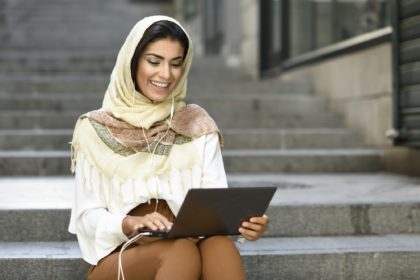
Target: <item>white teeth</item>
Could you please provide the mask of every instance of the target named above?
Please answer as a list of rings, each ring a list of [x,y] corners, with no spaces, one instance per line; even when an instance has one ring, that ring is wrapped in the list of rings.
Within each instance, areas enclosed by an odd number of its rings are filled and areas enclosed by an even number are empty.
[[[169,83],[162,83],[154,81],[151,81],[152,84],[156,86],[164,88],[168,86]]]

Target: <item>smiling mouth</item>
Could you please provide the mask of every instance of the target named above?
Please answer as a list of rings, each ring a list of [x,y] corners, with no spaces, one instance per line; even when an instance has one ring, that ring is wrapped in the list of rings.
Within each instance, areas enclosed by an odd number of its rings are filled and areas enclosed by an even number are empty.
[[[158,82],[156,81],[151,81],[151,85],[152,84],[157,87],[162,88],[167,88],[169,84],[169,83]]]

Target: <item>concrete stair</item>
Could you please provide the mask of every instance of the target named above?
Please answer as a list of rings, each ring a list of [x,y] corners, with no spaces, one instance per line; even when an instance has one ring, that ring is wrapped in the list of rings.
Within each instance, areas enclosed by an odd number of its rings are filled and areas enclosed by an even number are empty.
[[[420,237],[408,235],[392,236],[374,237],[335,237],[307,238],[273,238],[263,239],[253,244],[248,244],[239,246],[248,279],[257,280],[274,279],[380,279],[384,280],[407,279],[417,279],[419,273],[418,264],[420,260]],[[63,242],[33,243],[0,243],[0,265],[2,269],[0,273],[1,279],[60,279],[65,280],[84,279],[89,266],[81,262],[76,242]]]
[[[285,149],[289,150],[300,149],[330,149],[357,148],[360,142],[359,137],[348,130],[331,128],[322,129],[318,128],[310,129],[280,129],[276,130],[270,129],[254,129],[250,132],[249,129],[224,129],[223,134],[225,141],[225,149],[230,151],[239,150],[248,150],[255,149],[260,150]],[[0,131],[0,150],[35,150],[39,151],[48,150],[68,150],[73,131],[72,129],[14,129],[10,130],[4,129]],[[29,137],[32,141],[27,141]]]
[[[270,228],[266,236],[273,237],[337,236],[359,235],[420,234],[420,179],[407,178],[402,176],[383,174],[329,174],[299,175],[229,175],[228,179],[230,187],[269,186],[276,186],[278,189],[267,212],[271,219]],[[74,180],[71,176],[60,177],[1,177],[0,182],[0,194],[2,198],[0,202],[0,235],[5,242],[23,242],[74,241],[76,236],[66,233],[72,200]]]
[[[329,174],[311,175],[267,175],[230,175],[228,179],[231,186],[257,186],[276,185],[278,189],[268,211],[271,218],[271,226],[266,238],[253,242],[238,244],[246,269],[248,279],[417,279],[418,268],[416,264],[420,257],[420,230],[419,215],[420,179],[385,174],[369,175],[360,174],[342,175]],[[0,244],[0,279],[84,279],[88,265],[81,260],[75,237],[66,232],[72,198],[73,177],[32,177],[24,178],[2,177],[0,181],[0,233],[2,237]]]
[[[59,1],[45,0],[39,1],[31,0],[25,1],[1,0],[0,20],[5,28],[0,29],[0,37],[2,41],[0,49],[9,50],[85,50],[100,50],[107,49],[118,50],[131,27],[138,19],[148,15],[157,14],[173,15],[173,7],[171,3],[144,3],[140,5],[134,1],[91,0],[87,1]]]
[[[243,88],[251,88],[240,84],[235,76],[230,80],[224,80],[224,84],[233,91],[214,95],[190,93],[189,102],[203,105],[215,119],[226,136],[225,162],[228,172],[240,173],[245,172],[375,172],[381,169],[381,151],[364,149],[361,140],[352,132],[343,128],[340,116],[328,112],[325,99],[307,94],[273,93],[273,86],[278,85],[278,81],[273,81],[270,88],[262,86],[258,95],[251,92],[240,94]],[[13,75],[13,79],[0,78],[4,83],[9,85],[0,96],[0,128],[4,131],[0,133],[1,146],[4,151],[0,153],[4,175],[51,175],[68,174],[68,145],[71,135],[68,131],[60,135],[60,131],[72,129],[78,116],[87,111],[100,107],[102,92],[93,89],[106,79],[103,75],[85,77],[72,75],[66,76],[61,74],[46,76],[30,76],[29,82],[23,83],[25,75]],[[202,67],[208,67],[206,58],[202,58],[196,63]],[[197,80],[192,79],[191,88],[196,87]],[[24,141],[27,136],[33,136],[33,141]],[[258,87],[259,82],[251,82],[252,87]],[[68,89],[64,81],[70,82]],[[58,145],[60,139],[67,139]],[[57,143],[57,147],[47,143]]]
[[[233,116],[228,118],[223,115],[215,115],[214,118],[220,128],[228,128],[232,127],[237,128],[257,127],[259,123],[262,123],[261,128],[278,128],[279,125],[283,128],[296,128],[294,127],[310,128],[319,127],[325,125],[328,127],[339,127],[340,121],[333,115],[324,113],[312,114],[291,114],[273,113],[269,115],[255,113],[251,113],[239,118]],[[60,112],[54,111],[35,111],[28,110],[24,111],[4,111],[0,112],[0,127],[4,129],[12,129],[18,127],[24,129],[57,129],[64,128],[71,129],[80,115],[84,113],[83,111],[64,111]]]
[[[325,99],[307,94],[273,93],[273,88],[281,88],[278,81],[264,82],[249,82],[243,79],[248,85],[241,85],[239,76],[234,76],[221,82],[233,91],[222,94],[190,94],[189,102],[202,105],[213,116],[226,137],[226,147],[224,151],[226,170],[233,173],[250,172],[291,172],[296,173],[319,172],[375,172],[381,169],[382,151],[363,148],[362,142],[357,135],[343,128],[341,117],[328,111]],[[0,154],[3,175],[52,175],[69,174],[68,147],[72,129],[78,116],[85,112],[100,107],[102,95],[100,89],[94,89],[107,82],[104,73],[88,76],[58,74],[42,76],[38,74],[24,75],[13,74],[12,78],[4,76],[0,80],[5,85],[4,92],[0,94],[0,129],[0,147],[4,150]],[[197,64],[208,68],[208,59],[199,58]],[[199,77],[200,68],[197,65],[191,75]],[[197,81],[192,78],[191,88],[197,87]],[[252,93],[261,83],[260,94]],[[23,83],[24,77],[29,77],[29,82]],[[250,90],[245,94],[241,94],[244,88]],[[32,141],[25,141],[26,137],[31,137]],[[106,86],[102,85],[103,93]],[[214,72],[219,73],[226,70]]]
[[[109,75],[107,76],[101,74],[93,75],[83,75],[79,74],[75,75],[51,75],[51,76],[39,74],[35,75],[31,74],[32,75],[4,75],[0,76],[0,86],[3,93],[12,93],[14,94],[23,92],[26,93],[56,93],[54,94],[78,92],[79,93],[93,93],[104,92],[109,82]]]
[[[0,72],[2,75],[9,74],[21,74],[23,73],[28,75],[36,73],[48,75],[61,74],[59,73],[74,74],[87,73],[88,75],[102,73],[100,74],[110,73],[115,63],[117,53],[114,51],[102,51],[102,53],[97,51],[74,51],[72,52],[60,50],[49,51],[31,50],[26,51],[8,50],[0,51]]]

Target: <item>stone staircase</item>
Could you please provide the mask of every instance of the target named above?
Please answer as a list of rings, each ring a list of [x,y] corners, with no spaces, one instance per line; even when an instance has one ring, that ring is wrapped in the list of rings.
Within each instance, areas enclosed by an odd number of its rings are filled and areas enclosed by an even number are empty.
[[[189,102],[202,105],[217,121],[225,137],[226,144],[223,152],[229,183],[232,187],[276,185],[278,190],[268,210],[271,225],[266,237],[257,242],[249,242],[239,245],[249,279],[335,279],[420,279],[420,179],[382,173],[382,151],[365,146],[358,135],[344,127],[340,116],[329,112],[325,98],[310,95],[310,85],[305,81],[285,83],[275,79],[257,82],[244,78],[239,70],[224,68],[222,59],[215,57],[201,57],[194,60],[189,82]],[[13,34],[1,31],[7,40],[0,48],[0,279],[83,279],[88,266],[82,261],[75,237],[67,232],[74,182],[69,172],[69,142],[77,116],[86,111],[99,108],[115,58],[117,46],[128,31],[129,20],[144,14],[169,9],[165,4],[140,4],[135,13],[132,4],[116,4],[112,1],[101,1],[100,15],[87,19],[95,7],[91,1],[53,1],[12,1],[0,0],[0,8],[19,14],[7,23],[21,23],[16,19],[33,10],[30,20],[18,26]],[[63,26],[75,20],[74,8],[77,4],[83,7],[79,26],[89,26],[81,31],[73,25],[68,33],[76,36],[77,40],[67,40],[58,31],[50,34],[39,32],[37,36],[25,37],[34,25],[46,28],[53,22]],[[126,18],[113,27],[122,31],[107,38],[106,26],[113,25],[122,14]],[[96,41],[91,39],[94,28],[101,28]],[[108,48],[102,47],[106,39],[110,43]],[[56,18],[65,17],[65,21],[58,23]],[[1,19],[12,14],[3,12]],[[78,40],[84,43],[76,46]]]

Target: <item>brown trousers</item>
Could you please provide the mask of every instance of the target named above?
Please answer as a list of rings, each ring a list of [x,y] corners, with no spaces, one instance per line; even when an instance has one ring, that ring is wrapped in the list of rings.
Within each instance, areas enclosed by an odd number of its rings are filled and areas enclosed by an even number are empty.
[[[245,279],[244,271],[239,253],[232,240],[225,236],[215,236],[200,240],[191,238],[167,239],[144,237],[135,243],[129,246],[122,254],[122,264],[124,275],[126,280],[147,280],[151,279],[162,280],[228,280],[241,280]],[[99,261],[96,266],[92,266],[88,273],[88,279],[93,280],[118,279],[118,258],[120,247],[113,252]],[[130,212],[129,215],[140,216],[153,212],[156,208],[156,202],[154,201],[150,204],[141,204]],[[159,200],[157,211],[173,222],[174,216],[165,201]]]

